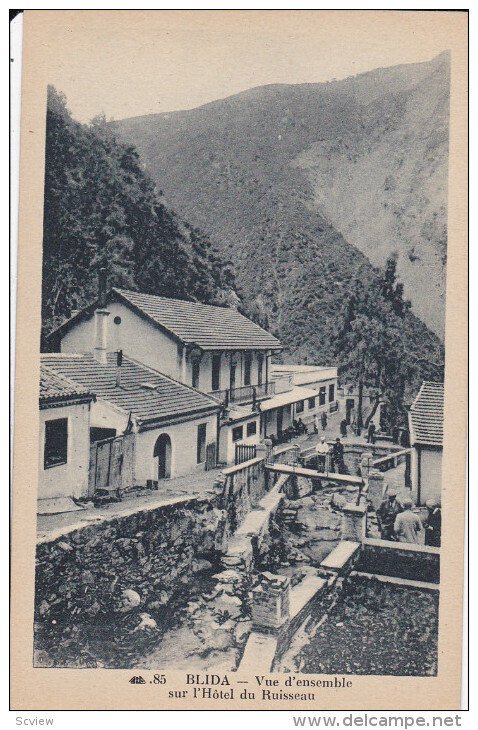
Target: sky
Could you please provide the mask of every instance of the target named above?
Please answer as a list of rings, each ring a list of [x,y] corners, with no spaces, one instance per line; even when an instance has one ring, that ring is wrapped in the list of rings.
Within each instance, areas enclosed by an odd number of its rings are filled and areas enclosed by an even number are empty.
[[[48,74],[50,82],[65,94],[73,116],[81,122],[103,112],[108,118],[119,119],[153,113],[187,109],[257,86],[274,83],[321,82],[345,77],[380,67],[427,61],[448,48],[446,13],[393,11],[222,11],[48,11],[48,42],[45,47],[50,63]]]

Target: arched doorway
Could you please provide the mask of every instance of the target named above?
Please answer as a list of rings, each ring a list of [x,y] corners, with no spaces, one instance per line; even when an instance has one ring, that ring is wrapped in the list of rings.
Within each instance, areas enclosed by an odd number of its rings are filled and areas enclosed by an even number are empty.
[[[155,469],[158,480],[171,478],[171,441],[168,434],[161,434],[156,441],[153,454],[155,461]]]

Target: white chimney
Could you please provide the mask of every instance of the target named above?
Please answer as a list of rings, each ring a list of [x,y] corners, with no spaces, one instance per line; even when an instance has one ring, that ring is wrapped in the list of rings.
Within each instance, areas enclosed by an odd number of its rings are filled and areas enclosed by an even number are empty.
[[[95,342],[93,354],[96,360],[103,365],[107,365],[107,318],[111,313],[105,309],[97,309],[95,312]]]
[[[98,290],[99,306],[95,313],[95,340],[93,354],[96,360],[103,365],[107,365],[107,319],[110,313],[106,308],[106,273],[105,269],[100,269],[98,279]]]

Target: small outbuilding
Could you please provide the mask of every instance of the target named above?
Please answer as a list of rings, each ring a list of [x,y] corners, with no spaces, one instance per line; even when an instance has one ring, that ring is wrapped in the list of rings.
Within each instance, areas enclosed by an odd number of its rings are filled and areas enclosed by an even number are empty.
[[[92,354],[57,354],[42,354],[42,363],[60,376],[68,378],[78,386],[96,394],[96,401],[92,404],[89,428],[89,440],[92,445],[132,434],[135,435],[133,448],[128,449],[130,464],[122,463],[122,472],[128,471],[130,484],[122,484],[123,488],[142,485],[215,467],[217,462],[219,405],[216,400],[200,392],[118,353],[109,353],[100,361]]]
[[[409,415],[410,443],[412,450],[411,468],[412,488],[412,495],[416,505],[423,505],[429,499],[441,500],[444,411],[444,384],[425,381],[410,408]]]
[[[89,388],[72,381],[51,369],[42,362],[40,372],[39,408],[40,412],[40,434],[38,500],[43,501],[86,497],[88,493],[90,444],[90,413],[95,397]]]

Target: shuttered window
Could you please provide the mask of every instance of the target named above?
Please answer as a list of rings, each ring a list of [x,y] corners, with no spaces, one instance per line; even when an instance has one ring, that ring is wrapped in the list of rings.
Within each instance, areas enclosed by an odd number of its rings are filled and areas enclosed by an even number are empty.
[[[197,432],[197,463],[203,463],[206,458],[206,436],[207,424],[199,424]]]
[[[68,418],[56,419],[45,422],[44,469],[67,463],[68,435]]]
[[[232,438],[233,442],[241,440],[243,437],[243,426],[239,426],[232,429]]]
[[[257,423],[258,422],[254,421],[247,424],[247,436],[249,437],[255,435],[257,431]]]

